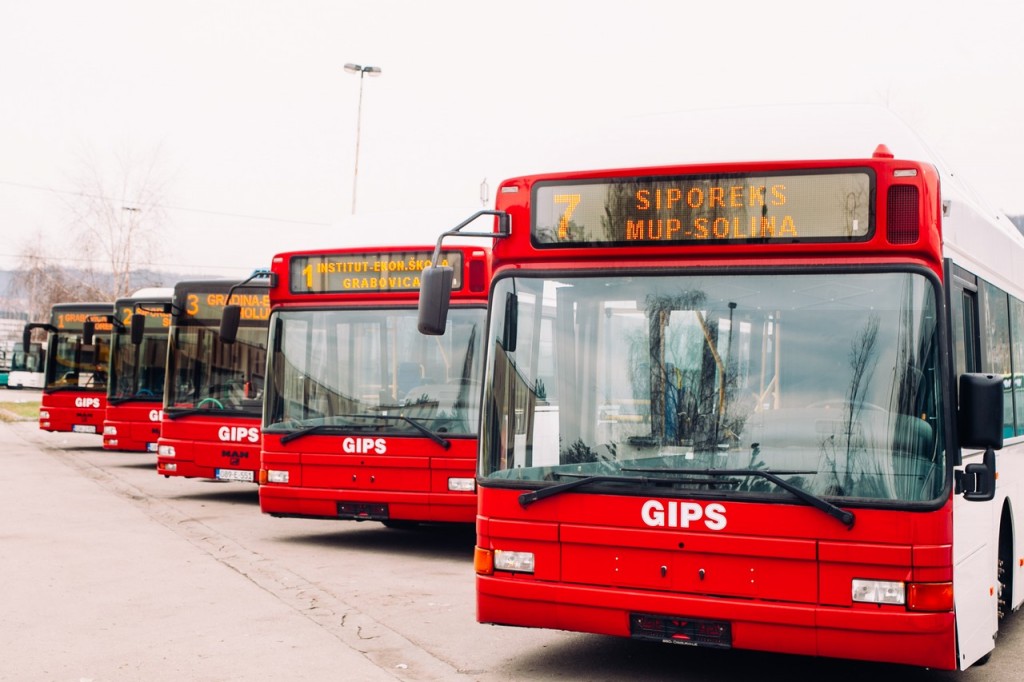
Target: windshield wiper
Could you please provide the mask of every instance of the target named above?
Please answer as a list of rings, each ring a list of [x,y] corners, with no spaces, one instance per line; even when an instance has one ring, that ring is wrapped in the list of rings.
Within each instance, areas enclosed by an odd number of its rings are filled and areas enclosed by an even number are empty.
[[[402,415],[379,415],[374,418],[383,419],[397,419],[407,423],[442,447],[446,450],[450,449],[451,445],[450,441],[446,439],[419,422],[409,417]]]
[[[375,424],[322,424],[308,426],[282,436],[281,440],[282,444],[311,434],[328,432],[341,434],[354,429],[365,429],[375,426]],[[364,415],[352,414],[350,415],[337,415],[337,417],[351,419],[394,420],[399,420],[407,422],[417,430],[447,450],[452,445],[449,441],[416,421],[404,416],[396,415]]]
[[[116,405],[130,401],[149,402],[158,402],[162,400],[162,398],[158,396],[145,396],[135,395],[133,396],[121,396],[109,398],[107,401],[108,405]]]
[[[363,415],[356,414],[352,415],[340,415],[338,416],[349,418],[367,418],[377,420],[396,420],[403,421],[411,425],[418,431],[432,440],[446,450],[450,448],[451,444],[449,440],[446,439],[417,421],[409,417],[402,415]]]
[[[754,476],[764,478],[779,487],[791,493],[796,497],[807,504],[837,519],[849,528],[853,527],[855,520],[855,516],[852,512],[842,509],[826,500],[803,489],[781,478],[778,474],[815,473],[803,471],[783,471],[773,472],[769,470],[755,469],[709,469],[661,468],[623,468],[622,471],[628,471],[640,473],[672,473],[702,476]]]
[[[280,440],[282,444],[310,435],[317,433],[344,433],[354,428],[360,428],[354,425],[322,424],[317,424],[304,427],[292,432],[283,435]],[[267,430],[272,432],[272,428]]]
[[[246,414],[256,414],[245,410],[241,410],[234,408],[225,408],[205,407],[200,407],[180,408],[170,407],[164,410],[164,414],[168,419],[173,420],[186,416],[197,414],[202,414],[211,416],[215,416],[227,414],[231,415]]]
[[[519,503],[524,508],[535,502],[591,483],[610,482],[622,482],[648,484],[652,481],[646,477],[607,475],[593,475],[568,481],[525,493],[519,495]]]
[[[74,384],[69,384],[65,385],[45,387],[44,392],[53,393],[79,390],[83,390],[101,392],[106,393],[103,391],[87,386],[81,386]]]

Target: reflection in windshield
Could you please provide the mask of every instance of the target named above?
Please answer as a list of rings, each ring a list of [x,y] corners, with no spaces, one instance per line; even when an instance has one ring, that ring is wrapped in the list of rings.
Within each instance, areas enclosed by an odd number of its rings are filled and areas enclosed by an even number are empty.
[[[147,316],[147,330],[140,344],[133,344],[130,337],[130,331],[122,326],[112,336],[110,371],[110,389],[108,397],[113,403],[128,399],[160,401],[163,395],[168,341],[167,330],[162,324],[161,318],[155,316],[152,322]]]
[[[84,344],[81,333],[70,333],[62,331],[50,335],[47,351],[48,359],[45,372],[46,378],[46,388],[51,390],[82,389],[107,392],[107,372],[110,350],[110,336],[106,334],[96,334],[91,345]]]
[[[492,314],[482,473],[493,478],[559,481],[573,475],[629,475],[630,470],[755,469],[778,472],[783,479],[815,495],[915,501],[935,499],[944,483],[934,285],[924,277],[906,273],[862,274],[599,277],[553,280],[510,278],[499,280],[492,300],[517,309],[511,316],[498,304]],[[763,477],[747,476],[719,486],[730,494],[786,494]],[[708,490],[708,483],[683,479],[674,488]],[[515,340],[504,338],[514,318]]]
[[[479,348],[485,316],[483,308],[451,310],[444,336],[425,336],[418,333],[416,308],[399,309],[288,310],[275,313],[271,321],[271,353],[264,429],[268,431],[301,429],[321,425],[386,434],[421,435],[423,428],[446,436],[475,434],[478,426],[481,354]]]
[[[265,325],[239,327],[236,343],[226,344],[220,341],[219,320],[190,320],[172,327],[167,373],[171,383],[167,388],[164,407],[169,416],[180,410],[228,410],[248,413],[257,416],[261,413],[266,359],[267,331]]]

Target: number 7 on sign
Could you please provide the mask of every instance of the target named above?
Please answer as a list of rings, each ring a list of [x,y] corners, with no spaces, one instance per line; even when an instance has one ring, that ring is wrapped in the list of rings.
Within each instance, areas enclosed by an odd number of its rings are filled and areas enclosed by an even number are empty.
[[[558,234],[559,239],[568,239],[568,227],[574,212],[581,200],[581,194],[557,194],[552,197],[555,204],[566,204],[566,209],[562,214],[559,221]]]

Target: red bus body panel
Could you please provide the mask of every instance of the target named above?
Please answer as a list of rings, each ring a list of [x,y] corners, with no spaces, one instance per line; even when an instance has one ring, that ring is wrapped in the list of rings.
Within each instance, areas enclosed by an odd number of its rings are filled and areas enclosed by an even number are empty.
[[[117,451],[155,452],[161,429],[160,425],[161,403],[152,401],[129,401],[107,406],[104,424],[104,440],[103,445],[105,449]],[[106,433],[108,427],[116,428],[116,436]]]
[[[160,446],[173,446],[175,454],[172,458],[160,454],[157,459],[157,471],[160,475],[216,479],[220,469],[250,472],[255,483],[260,466],[260,419],[247,417],[223,417],[215,414],[209,415],[190,415],[170,420],[165,414],[161,423]]]
[[[472,523],[476,514],[476,492],[452,492],[448,490],[448,478],[474,478],[477,439],[451,439],[451,448],[447,450],[427,438],[386,438],[386,454],[346,454],[342,452],[354,439],[335,436],[306,436],[292,447],[280,445],[280,436],[265,436],[262,456],[264,469],[289,471],[289,485],[265,484],[260,487],[260,506],[262,511],[271,515],[353,518],[371,518],[368,505],[386,505],[388,519],[399,520]]]
[[[952,582],[951,501],[936,512],[920,513],[859,510],[853,530],[820,511],[802,505],[723,502],[727,527],[711,531],[699,520],[684,528],[651,528],[642,521],[641,507],[646,500],[659,498],[568,493],[521,508],[519,491],[481,488],[477,547],[535,553],[536,567],[533,576],[501,571],[477,577],[477,615],[479,622],[571,630],[630,637],[630,614],[650,614],[730,622],[733,647],[796,654],[884,661],[947,669],[956,667],[953,612],[913,613],[903,607],[853,603],[849,587],[852,578],[923,582]]]
[[[106,410],[106,392],[77,390],[63,390],[52,392],[43,392],[41,399],[39,427],[43,430],[55,432],[78,432],[102,434]]]

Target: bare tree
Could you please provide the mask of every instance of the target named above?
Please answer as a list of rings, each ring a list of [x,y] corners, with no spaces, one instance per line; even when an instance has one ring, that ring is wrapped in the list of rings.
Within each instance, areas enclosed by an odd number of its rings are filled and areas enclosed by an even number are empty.
[[[71,228],[90,268],[109,273],[110,283],[105,293],[110,300],[129,294],[140,283],[132,281],[132,273],[141,263],[151,261],[159,245],[159,236],[166,221],[166,212],[162,204],[167,181],[161,170],[159,149],[145,155],[125,150],[114,153],[114,165],[108,173],[94,158],[83,157],[77,184],[79,191],[67,204],[71,215]]]
[[[112,301],[152,282],[140,281],[135,273],[140,265],[150,262],[159,246],[159,238],[166,221],[166,211],[163,204],[167,180],[161,169],[159,150],[143,154],[126,150],[113,154],[113,163],[105,166],[92,154],[82,154],[75,184],[78,191],[67,193],[63,200],[68,216],[65,233],[68,237],[59,244],[48,244],[44,250],[42,234],[36,234],[22,251],[19,269],[12,282],[12,294],[27,302],[31,320],[47,320],[50,307],[57,302]]]
[[[90,300],[104,300],[104,294],[97,289],[95,283],[77,276],[75,269],[57,265],[51,254],[44,253],[41,244],[41,239],[36,239],[33,244],[27,247],[21,254],[18,275],[12,283],[15,291],[23,300],[27,300],[29,319],[33,321],[40,321],[48,318],[50,309],[54,303]]]

